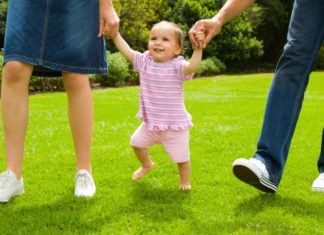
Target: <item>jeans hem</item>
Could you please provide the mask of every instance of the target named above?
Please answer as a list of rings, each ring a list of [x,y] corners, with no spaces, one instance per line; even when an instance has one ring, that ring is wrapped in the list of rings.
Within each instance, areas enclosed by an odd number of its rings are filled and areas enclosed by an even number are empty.
[[[259,160],[265,165],[266,169],[268,171],[269,177],[269,179],[277,188],[279,185],[280,180],[277,180],[274,173],[272,169],[273,169],[273,168],[269,162],[265,157],[257,153],[255,153],[253,157],[255,159]]]

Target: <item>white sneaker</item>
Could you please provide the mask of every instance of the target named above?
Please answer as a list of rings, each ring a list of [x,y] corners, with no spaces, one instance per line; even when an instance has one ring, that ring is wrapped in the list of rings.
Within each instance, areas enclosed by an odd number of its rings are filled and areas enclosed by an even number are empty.
[[[324,173],[320,173],[320,174],[314,181],[312,185],[312,190],[315,191],[324,192]]]
[[[92,176],[87,170],[81,169],[79,170],[78,170],[76,175],[75,178],[75,193],[74,191],[75,196],[80,197],[93,197],[96,191],[96,187]]]
[[[242,158],[234,161],[233,166],[232,164],[232,169],[235,176],[242,181],[253,186],[258,189],[264,192],[271,193],[275,193],[277,189],[277,187],[270,178],[269,174],[264,163],[261,161],[257,159],[252,158],[250,159],[246,159]]]
[[[14,172],[10,170],[9,170],[2,172],[0,175],[0,202],[7,202],[13,197],[20,194],[24,193],[24,188],[23,179],[21,176],[20,180],[17,180],[17,178]]]

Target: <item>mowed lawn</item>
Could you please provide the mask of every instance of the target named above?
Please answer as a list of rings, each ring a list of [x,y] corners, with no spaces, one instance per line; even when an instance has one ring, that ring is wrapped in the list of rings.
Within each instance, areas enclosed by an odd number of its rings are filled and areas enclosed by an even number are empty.
[[[9,203],[0,205],[0,234],[200,234],[324,234],[324,194],[311,192],[311,184],[318,174],[316,163],[320,150],[322,129],[324,124],[324,72],[314,72],[311,77],[302,110],[292,143],[283,179],[276,194],[270,196],[240,182],[233,176],[231,168],[232,162],[239,157],[250,158],[254,152],[261,128],[268,90],[273,74],[224,75],[215,77],[196,79],[185,84],[186,107],[193,117],[194,126],[191,130],[192,188],[191,192],[182,192],[178,190],[178,174],[176,165],[169,160],[162,147],[158,146],[152,148],[151,155],[157,167],[139,182],[132,181],[130,176],[139,165],[129,144],[130,136],[140,123],[135,117],[138,107],[139,87],[112,88],[93,91],[95,110],[95,123],[92,153],[93,172],[97,188],[97,194],[90,200],[73,197],[75,166],[75,159],[67,115],[67,101],[65,93],[51,93],[30,95],[30,118],[26,142],[24,166],[25,194],[16,198]],[[0,138],[0,168],[5,169],[3,138]]]

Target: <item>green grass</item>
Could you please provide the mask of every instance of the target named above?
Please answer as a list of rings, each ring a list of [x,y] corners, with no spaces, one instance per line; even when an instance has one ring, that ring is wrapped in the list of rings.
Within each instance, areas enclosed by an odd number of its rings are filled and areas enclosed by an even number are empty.
[[[10,203],[0,205],[0,234],[286,234],[324,234],[324,194],[311,192],[311,183],[318,175],[316,163],[320,148],[321,135],[324,119],[324,72],[317,72],[312,74],[299,121],[291,147],[290,154],[281,184],[276,195],[266,195],[236,180],[231,171],[231,163],[238,157],[250,157],[254,151],[261,127],[268,90],[273,74],[241,75],[230,75],[194,80],[185,85],[187,110],[192,114],[195,127],[191,129],[192,191],[188,193],[178,192],[178,176],[176,164],[171,163],[161,146],[152,147],[151,155],[158,167],[139,182],[133,182],[129,176],[139,165],[129,145],[130,136],[140,122],[135,117],[138,105],[138,87],[96,90],[93,91],[95,107],[95,125],[92,154],[93,168],[97,189],[95,198],[88,200],[73,197],[75,166],[75,159],[67,117],[67,102],[65,93],[40,94],[30,96],[30,121],[28,130],[24,166],[25,194],[14,199]],[[1,137],[0,151],[1,155],[0,164],[2,170],[5,166],[3,141]]]

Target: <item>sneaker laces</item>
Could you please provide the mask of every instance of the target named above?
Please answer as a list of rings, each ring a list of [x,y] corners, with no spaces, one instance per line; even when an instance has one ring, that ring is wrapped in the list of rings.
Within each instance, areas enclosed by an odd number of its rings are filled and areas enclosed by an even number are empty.
[[[10,178],[9,175],[9,171],[6,171],[0,174],[0,189],[5,189],[8,182]]]
[[[76,178],[76,182],[78,186],[78,187],[83,188],[87,188],[89,186],[90,182],[90,180],[88,176],[86,175],[88,174],[83,173],[85,174],[78,174]]]

